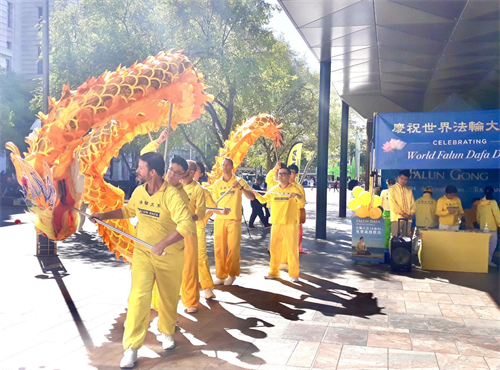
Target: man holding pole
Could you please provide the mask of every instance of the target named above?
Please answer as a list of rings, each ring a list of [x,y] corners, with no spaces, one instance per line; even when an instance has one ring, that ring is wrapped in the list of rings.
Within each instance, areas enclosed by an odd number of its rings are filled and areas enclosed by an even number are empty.
[[[288,255],[289,273],[292,282],[298,282],[299,278],[299,250],[298,246],[299,234],[299,209],[305,207],[305,199],[301,194],[295,183],[290,182],[290,176],[291,172],[289,168],[282,165],[278,172],[279,184],[270,189],[268,193],[262,196],[256,192],[256,197],[262,202],[267,202],[271,208],[271,232],[270,251],[271,255],[269,272],[265,279],[272,279],[279,278],[279,267],[285,253]]]
[[[197,306],[199,302],[199,293],[198,284],[200,257],[200,247],[197,235],[193,235],[190,243],[196,246],[196,253],[190,258],[185,257],[185,263],[181,293],[181,299],[188,313],[192,313],[197,312]],[[197,163],[191,160],[187,160],[188,170],[181,182],[189,198],[189,210],[192,215],[192,219],[196,222],[197,233],[200,226],[200,221],[204,229],[204,219],[206,208],[205,196],[202,187],[192,178],[197,171]],[[206,244],[204,247],[204,253],[206,257]],[[213,283],[210,275],[210,279],[213,288]],[[188,242],[189,237],[185,239]],[[194,248],[191,250],[194,252]]]
[[[174,348],[173,336],[177,317],[178,296],[181,284],[184,259],[184,247],[183,238],[195,233],[195,226],[187,206],[176,189],[163,179],[165,163],[161,155],[157,153],[147,153],[140,156],[137,171],[137,179],[145,183],[135,189],[128,204],[119,209],[102,213],[92,213],[90,220],[122,219],[138,216],[137,237],[154,246],[150,249],[138,243],[135,244],[133,256],[132,283],[123,338],[124,356],[120,364],[122,368],[132,368],[137,360],[137,351],[143,344],[149,325],[149,315],[151,303],[151,293],[154,283],[158,284],[159,296],[158,328],[162,334],[160,338],[164,349]]]
[[[217,213],[214,225],[214,249],[217,279],[214,282],[215,285],[232,285],[236,278],[240,273],[240,257],[242,202],[242,194],[252,201],[255,197],[245,180],[238,178],[233,174],[233,161],[229,158],[225,158],[222,164],[223,176],[216,180],[212,188],[212,195],[219,207],[226,207],[230,208],[230,212],[226,215]]]

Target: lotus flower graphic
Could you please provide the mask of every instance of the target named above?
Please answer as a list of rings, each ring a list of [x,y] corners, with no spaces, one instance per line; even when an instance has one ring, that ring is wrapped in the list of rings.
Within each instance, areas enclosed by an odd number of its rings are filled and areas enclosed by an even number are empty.
[[[382,148],[384,152],[393,152],[393,150],[400,150],[404,148],[406,144],[407,143],[398,139],[391,139],[390,141],[386,142],[382,145]]]

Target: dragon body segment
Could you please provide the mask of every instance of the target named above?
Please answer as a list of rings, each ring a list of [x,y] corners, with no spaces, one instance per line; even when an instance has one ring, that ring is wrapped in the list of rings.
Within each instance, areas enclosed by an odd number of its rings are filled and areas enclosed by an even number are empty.
[[[128,68],[119,68],[112,72],[106,72],[99,77],[89,79],[75,91],[71,91],[68,85],[64,85],[61,99],[55,102],[52,98],[48,115],[40,115],[42,127],[34,131],[27,139],[29,147],[24,159],[13,143],[6,143],[6,148],[12,151],[11,158],[16,170],[17,179],[22,188],[34,223],[38,231],[44,233],[52,240],[62,240],[75,233],[79,216],[70,207],[79,208],[82,200],[89,203],[90,212],[101,212],[118,208],[124,204],[124,193],[119,189],[105,182],[103,177],[113,156],[117,156],[121,147],[139,135],[147,134],[147,130],[157,131],[167,123],[170,107],[172,111],[171,125],[174,130],[178,124],[191,122],[199,118],[204,111],[204,105],[214,97],[205,93],[204,79],[194,68],[189,60],[179,52],[162,52]],[[133,242],[127,238],[99,225],[99,231],[110,250],[127,260],[132,260]],[[128,220],[109,221],[114,226],[133,235],[133,229]]]
[[[223,175],[222,168],[222,163],[225,157],[232,159],[234,167],[233,169],[234,173],[243,161],[249,149],[255,142],[258,138],[263,137],[272,140],[278,148],[283,145],[282,141],[281,128],[283,124],[278,122],[276,118],[271,115],[262,112],[261,114],[254,116],[235,128],[231,133],[229,137],[225,142],[224,147],[220,148],[218,156],[215,159],[215,163],[212,168],[211,172],[207,173],[208,181],[205,185],[209,187],[219,178]]]

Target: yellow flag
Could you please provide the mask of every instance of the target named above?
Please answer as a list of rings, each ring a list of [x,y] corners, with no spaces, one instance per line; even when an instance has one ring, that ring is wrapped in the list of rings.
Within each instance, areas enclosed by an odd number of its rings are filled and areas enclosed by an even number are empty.
[[[301,142],[296,142],[292,147],[289,152],[287,162],[287,166],[291,166],[289,165],[294,164],[299,168],[300,171],[301,153],[303,143]]]

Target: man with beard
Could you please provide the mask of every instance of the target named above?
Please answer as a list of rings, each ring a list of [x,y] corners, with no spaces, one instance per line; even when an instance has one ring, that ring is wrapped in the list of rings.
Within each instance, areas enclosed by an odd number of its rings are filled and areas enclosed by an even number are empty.
[[[120,364],[121,368],[132,368],[137,360],[137,351],[143,344],[149,325],[149,316],[151,304],[151,292],[156,281],[159,292],[158,330],[162,333],[160,339],[164,349],[174,348],[173,336],[177,319],[177,305],[182,276],[182,268],[184,261],[184,246],[183,239],[195,232],[195,226],[186,204],[175,187],[171,186],[163,178],[165,165],[162,156],[157,153],[146,153],[140,157],[137,170],[138,180],[145,183],[135,189],[128,204],[119,209],[102,213],[93,213],[89,220],[97,219],[101,220],[130,218],[138,216],[137,237],[153,246],[152,250],[138,243],[134,246],[131,291],[129,298],[127,315],[123,337],[124,356]]]

